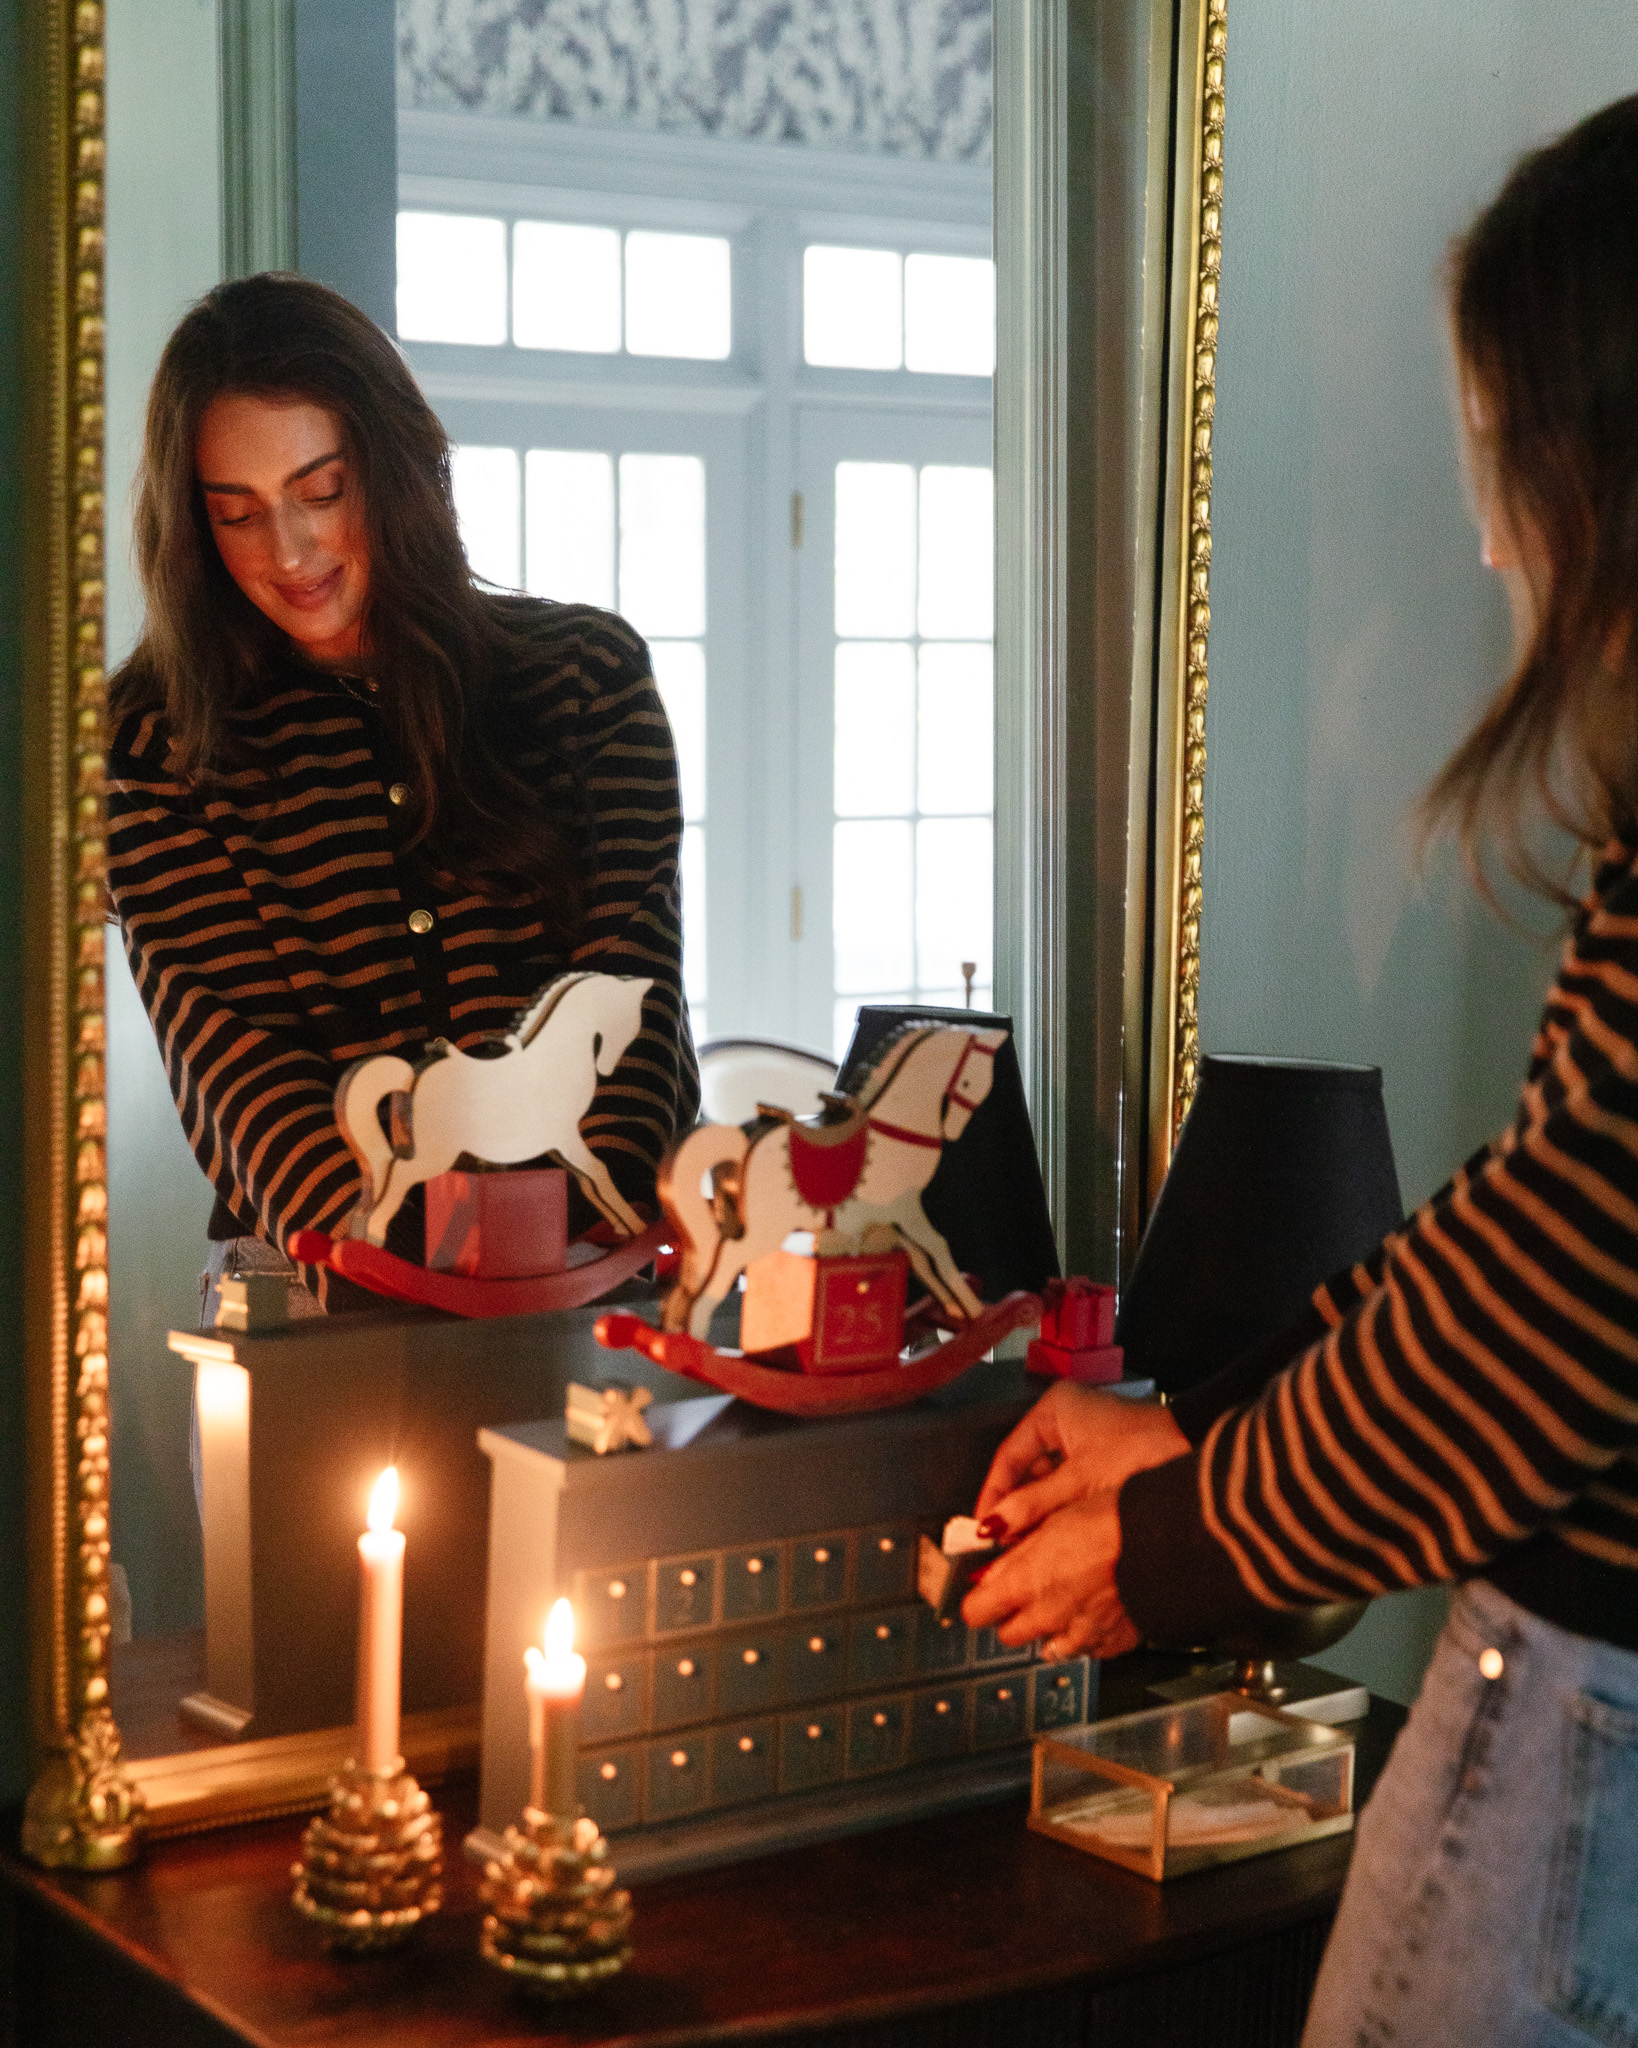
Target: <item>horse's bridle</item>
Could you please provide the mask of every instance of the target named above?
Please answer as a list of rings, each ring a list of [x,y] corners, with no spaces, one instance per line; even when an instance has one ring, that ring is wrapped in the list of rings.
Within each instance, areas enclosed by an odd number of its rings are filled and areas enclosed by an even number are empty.
[[[869,1129],[898,1141],[929,1149],[943,1149],[942,1127],[952,1100],[960,1101],[970,1114],[976,1106],[957,1094],[957,1085],[968,1060],[974,1053],[994,1059],[994,1048],[981,1044],[975,1034],[970,1034],[941,1097],[939,1115],[939,1135],[931,1135],[906,1129],[867,1115]]]

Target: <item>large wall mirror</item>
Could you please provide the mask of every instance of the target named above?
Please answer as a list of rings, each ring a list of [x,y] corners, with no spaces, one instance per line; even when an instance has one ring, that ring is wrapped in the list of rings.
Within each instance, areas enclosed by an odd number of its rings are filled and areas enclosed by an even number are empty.
[[[672,9],[649,47],[616,28],[559,38],[551,10],[345,0],[37,0],[30,48],[39,91],[35,401],[40,606],[32,628],[30,1303],[37,1852],[94,1864],[126,1854],[138,1806],[156,1830],[299,1805],[321,1792],[340,1738],[329,1728],[246,1741],[178,1712],[202,1684],[203,1561],[188,1450],[190,1372],[165,1333],[197,1323],[207,1199],[101,896],[101,679],[140,632],[128,516],[147,385],[165,335],[188,303],[222,276],[285,266],[325,277],[394,329],[456,445],[457,500],[472,566],[496,585],[585,597],[626,611],[649,639],[679,745],[685,804],[686,970],[696,1039],[753,1034],[838,1051],[861,1000],[972,1001],[1013,1015],[1061,1243],[1070,1268],[1115,1277],[1160,1174],[1196,1057],[1211,434],[1223,129],[1221,0],[1121,10],[1049,0],[837,7],[881,32],[847,37],[768,9],[767,34],[710,29],[708,7]],[[406,1734],[423,1775],[473,1752],[473,1711]]]

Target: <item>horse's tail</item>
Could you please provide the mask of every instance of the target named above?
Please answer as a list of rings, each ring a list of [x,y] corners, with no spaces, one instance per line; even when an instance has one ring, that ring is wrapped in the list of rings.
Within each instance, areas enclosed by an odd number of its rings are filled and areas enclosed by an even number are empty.
[[[751,1142],[746,1132],[738,1126],[709,1124],[696,1128],[662,1160],[656,1181],[661,1201],[684,1239],[678,1284],[665,1303],[664,1322],[666,1329],[686,1329],[691,1308],[710,1280],[724,1237],[741,1234],[737,1211],[721,1184],[724,1177],[735,1178]],[[701,1191],[709,1174],[713,1193],[709,1198]],[[729,1177],[718,1174],[726,1167]]]
[[[382,1054],[356,1062],[346,1070],[337,1088],[335,1102],[338,1126],[363,1171],[364,1189],[353,1217],[362,1220],[380,1200],[394,1156],[393,1147],[381,1125],[377,1106],[390,1093],[413,1088],[415,1069],[399,1056]]]

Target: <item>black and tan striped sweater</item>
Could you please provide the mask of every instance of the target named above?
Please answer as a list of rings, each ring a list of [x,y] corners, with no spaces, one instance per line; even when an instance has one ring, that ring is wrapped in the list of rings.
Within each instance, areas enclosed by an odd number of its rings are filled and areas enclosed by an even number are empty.
[[[1638,1649],[1638,852],[1612,847],[1570,936],[1542,1019],[1515,1121],[1362,1265],[1322,1286],[1298,1322],[1174,1405],[1194,1455],[1129,1480],[1122,1490],[1119,1587],[1131,1618],[1153,1641],[1196,1642],[1255,1606],[1290,1608],[1483,1574],[1531,1610],[1575,1631]]]
[[[409,846],[404,793],[367,685],[286,663],[254,707],[235,716],[236,761],[196,794],[173,772],[164,718],[148,712],[124,720],[109,757],[109,880],[135,982],[154,1029],[187,1138],[217,1197],[210,1236],[260,1235],[282,1244],[298,1228],[333,1228],[359,1197],[359,1170],[334,1120],[334,1087],[347,1064],[375,1052],[415,1053],[439,1036],[464,1048],[506,1027],[535,991],[571,963],[653,979],[640,1032],[615,1074],[601,1083],[583,1130],[628,1199],[652,1206],[658,1157],[695,1116],[699,1089],[680,985],[679,805],[674,747],[643,642],[622,620],[589,607],[509,602],[528,645],[501,681],[511,763],[579,826],[585,850],[584,923],[570,963],[545,934],[537,902],[501,902],[437,881]]]

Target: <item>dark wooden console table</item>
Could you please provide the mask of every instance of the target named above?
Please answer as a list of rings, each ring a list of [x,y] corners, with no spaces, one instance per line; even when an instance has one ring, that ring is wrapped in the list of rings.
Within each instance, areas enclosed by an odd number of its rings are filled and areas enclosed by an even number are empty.
[[[130,1872],[92,1879],[37,1872],[9,1852],[0,1858],[11,2044],[26,2048],[227,2048],[473,2048],[541,2041],[628,2048],[800,2040],[830,2048],[1032,2048],[1134,2043],[1146,2048],[1277,2048],[1295,2042],[1350,1854],[1348,1835],[1157,1886],[1028,1832],[1018,1800],[638,1888],[636,1961],[616,1986],[577,2006],[532,2008],[510,1995],[476,1959],[476,1873],[458,1851],[475,1806],[472,1785],[454,1780],[439,1791],[449,1849],[445,1908],[416,1948],[365,1962],[328,1958],[286,1903],[301,1822],[270,1822],[160,1843]],[[1360,1797],[1374,1780],[1404,1714],[1380,1701],[1358,1728]]]

